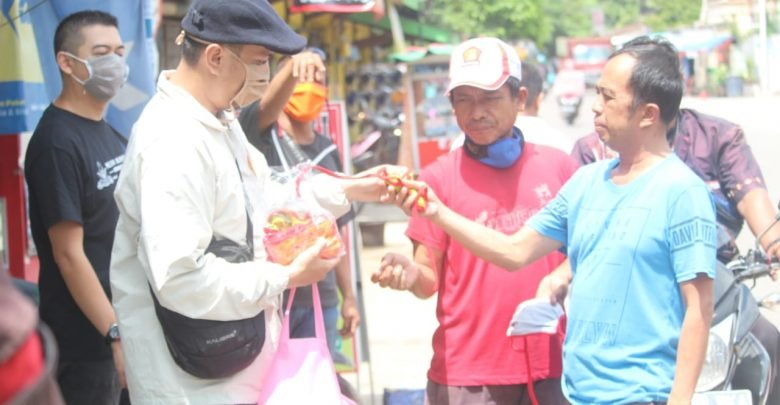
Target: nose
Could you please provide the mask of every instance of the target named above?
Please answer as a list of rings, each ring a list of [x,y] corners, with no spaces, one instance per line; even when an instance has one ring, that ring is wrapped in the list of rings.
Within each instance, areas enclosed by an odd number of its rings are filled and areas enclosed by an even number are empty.
[[[592,107],[592,112],[598,115],[603,111],[603,101],[601,95],[597,95],[593,102]]]
[[[486,113],[487,109],[482,105],[484,104],[479,102],[475,102],[472,104],[471,113],[470,115],[472,120],[479,120],[483,119],[486,115]]]

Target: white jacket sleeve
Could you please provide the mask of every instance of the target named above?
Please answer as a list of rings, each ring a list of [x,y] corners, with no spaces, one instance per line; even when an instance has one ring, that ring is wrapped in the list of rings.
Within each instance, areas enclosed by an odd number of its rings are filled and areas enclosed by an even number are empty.
[[[135,172],[128,175],[135,177],[135,196],[139,209],[141,226],[138,238],[138,255],[161,305],[191,318],[218,320],[231,320],[251,317],[277,299],[286,287],[289,277],[287,268],[270,262],[259,260],[243,263],[230,263],[205,251],[214,235],[243,243],[246,232],[245,199],[234,160],[225,162],[225,154],[204,144],[172,141],[159,141],[143,152],[142,160],[127,168]]]

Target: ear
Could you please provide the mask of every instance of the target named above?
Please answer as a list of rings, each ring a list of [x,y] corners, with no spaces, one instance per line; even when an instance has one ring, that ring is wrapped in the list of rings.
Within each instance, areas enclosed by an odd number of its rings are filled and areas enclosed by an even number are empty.
[[[80,63],[67,55],[62,51],[57,52],[55,59],[57,64],[59,68],[64,74],[69,75],[73,74],[73,63]]]
[[[640,128],[646,128],[661,122],[660,108],[657,104],[653,103],[648,103],[643,106],[641,106],[638,112],[641,116],[639,124]]]
[[[525,111],[525,108],[528,95],[528,92],[526,88],[521,86],[519,89],[518,96],[518,103],[519,103],[517,111],[520,112]]]
[[[227,56],[224,48],[217,44],[208,44],[202,53],[201,60],[205,67],[212,75],[217,76],[223,70],[224,60]]]
[[[543,100],[544,98],[544,92],[540,92],[535,101],[534,102],[534,106],[537,111],[539,111]]]

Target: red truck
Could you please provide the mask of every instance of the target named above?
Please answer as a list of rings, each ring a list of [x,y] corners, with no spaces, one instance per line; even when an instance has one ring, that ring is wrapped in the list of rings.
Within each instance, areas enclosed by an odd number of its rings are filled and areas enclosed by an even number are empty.
[[[559,38],[556,45],[558,58],[568,60],[574,70],[582,71],[585,75],[586,84],[589,86],[594,86],[598,79],[602,69],[614,48],[609,37],[588,37],[584,38]]]

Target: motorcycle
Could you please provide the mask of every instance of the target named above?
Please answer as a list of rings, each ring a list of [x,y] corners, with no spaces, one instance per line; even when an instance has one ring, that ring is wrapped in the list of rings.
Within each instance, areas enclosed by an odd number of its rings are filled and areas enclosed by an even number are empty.
[[[564,120],[568,125],[572,125],[576,119],[578,115],[578,111],[582,102],[582,96],[574,94],[562,94],[558,96],[557,101],[561,115]]]
[[[780,307],[780,293],[772,292],[758,302],[753,295],[751,289],[755,284],[756,280],[769,275],[773,270],[780,269],[780,264],[774,260],[769,260],[758,246],[758,240],[773,226],[780,221],[780,213],[775,220],[756,240],[756,246],[744,255],[738,256],[726,264],[719,263],[716,272],[713,295],[714,311],[705,361],[697,385],[693,404],[715,404],[726,403],[736,405],[748,404],[769,405],[767,401],[771,382],[779,370],[772,370],[772,360],[767,350],[750,330],[761,315],[759,308],[774,310]]]

